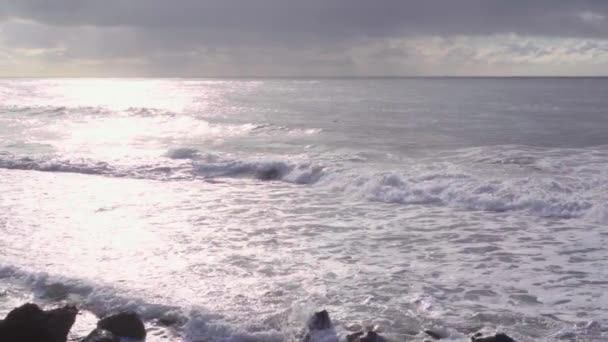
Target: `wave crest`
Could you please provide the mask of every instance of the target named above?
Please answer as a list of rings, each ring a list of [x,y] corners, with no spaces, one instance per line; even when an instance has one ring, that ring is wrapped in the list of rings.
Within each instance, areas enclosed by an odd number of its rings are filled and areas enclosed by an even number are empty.
[[[461,173],[431,174],[410,177],[394,173],[385,173],[372,176],[363,176],[345,184],[345,190],[358,196],[373,201],[411,205],[436,205],[447,206],[471,210],[478,210],[494,212],[523,211],[542,217],[570,218],[581,217],[597,204],[592,195],[573,191],[566,185],[560,184],[555,181],[546,181],[533,178],[518,179],[481,179],[474,176]]]
[[[591,173],[586,169],[582,169],[583,174],[566,176],[558,173],[494,174],[465,170],[454,164],[444,163],[440,165],[413,165],[402,171],[378,172],[366,165],[358,163],[346,168],[340,168],[338,163],[326,165],[306,159],[271,157],[242,157],[216,153],[205,153],[193,148],[178,148],[166,152],[166,158],[135,164],[131,161],[122,165],[84,159],[69,160],[49,156],[37,158],[27,157],[16,157],[9,154],[0,154],[0,168],[10,169],[76,173],[114,177],[125,177],[166,181],[229,178],[241,178],[265,181],[280,181],[294,184],[315,186],[319,192],[335,191],[353,199],[405,205],[432,205],[500,213],[518,211],[541,217],[568,218],[584,218],[594,222],[607,222],[608,218],[604,195],[606,175],[602,173]]]

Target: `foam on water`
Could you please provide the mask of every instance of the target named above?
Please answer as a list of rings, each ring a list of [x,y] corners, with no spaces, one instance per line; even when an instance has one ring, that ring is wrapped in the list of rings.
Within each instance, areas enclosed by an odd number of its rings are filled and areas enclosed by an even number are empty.
[[[197,341],[206,340],[232,342],[259,341],[269,342],[298,341],[302,338],[306,321],[314,309],[295,306],[290,308],[281,316],[277,330],[263,326],[252,317],[251,322],[242,322],[244,325],[235,325],[226,320],[220,313],[214,313],[197,305],[175,306],[146,301],[146,299],[127,294],[119,288],[106,284],[27,270],[13,266],[0,264],[0,280],[9,281],[4,286],[10,286],[21,291],[21,293],[11,293],[11,298],[22,300],[35,300],[49,306],[69,304],[75,305],[81,310],[99,317],[120,311],[136,311],[147,324],[152,333],[147,340],[152,341]],[[324,342],[337,341],[337,333],[333,330],[320,332],[314,336],[311,342]],[[22,304],[17,300],[6,303],[0,300],[0,314],[4,315],[12,308]],[[92,319],[88,326],[77,326],[81,335],[71,334],[71,338],[77,340],[90,330],[96,319]],[[31,290],[31,296],[27,293]]]
[[[152,341],[300,341],[310,313],[327,308],[339,337],[370,326],[397,341],[425,341],[424,328],[440,332],[447,341],[461,341],[474,331],[504,330],[521,341],[577,340],[591,342],[607,340],[606,256],[608,209],[607,80],[314,80],[93,80],[0,80],[0,312],[31,299],[50,305],[70,300],[98,316],[117,309],[136,309],[147,320]],[[170,327],[161,327],[160,322],[176,322]],[[331,332],[318,340],[336,338]]]
[[[0,314],[4,314],[13,307],[21,304],[22,300],[34,300],[49,306],[69,304],[78,306],[85,313],[78,318],[81,322],[75,326],[70,337],[75,341],[91,329],[97,318],[93,317],[83,317],[90,313],[99,317],[118,311],[128,310],[137,312],[148,325],[149,341],[197,341],[206,340],[230,342],[262,341],[266,342],[301,341],[304,335],[307,322],[315,308],[294,305],[279,316],[276,322],[256,322],[255,318],[236,326],[221,314],[212,312],[198,305],[182,306],[150,302],[143,298],[135,297],[112,285],[27,270],[13,266],[0,264],[0,281],[5,281],[2,285],[12,287],[8,303],[4,300],[0,301]],[[417,329],[431,330],[442,335],[442,340],[456,342],[468,339],[467,334],[436,323],[445,313],[435,308],[436,304],[432,297],[422,294],[413,294],[407,298],[412,304],[418,316],[431,318],[424,325],[418,326]],[[547,340],[571,340],[596,342],[603,341],[607,336],[608,332],[599,322],[591,320],[574,324],[568,327],[563,327],[549,336]],[[348,333],[363,328],[362,326],[351,326],[339,324],[339,328],[312,332],[309,336],[311,342],[334,342],[343,341]],[[413,331],[407,340],[416,341],[426,340],[427,336],[422,332]],[[370,326],[366,328],[375,330],[396,341],[405,337],[388,335],[378,326]],[[509,334],[521,341],[532,341],[523,334],[515,332]],[[495,318],[499,324],[508,319],[504,316]],[[487,334],[493,334],[496,330],[480,329]],[[487,321],[491,319],[480,314],[476,317]],[[3,292],[1,296],[8,296],[9,292]],[[22,292],[14,292],[17,288]]]
[[[470,175],[458,174],[430,174],[419,177],[408,177],[393,173],[375,175],[371,177],[359,177],[344,186],[349,191],[369,200],[409,205],[413,204],[432,205],[444,205],[465,209],[490,211],[494,212],[521,211],[543,217],[573,218],[583,216],[592,209],[596,210],[603,203],[592,193],[565,193],[556,182],[536,179],[504,180],[497,179],[483,180]]]
[[[321,191],[338,191],[347,196],[374,201],[407,205],[436,205],[473,210],[497,212],[521,211],[541,217],[572,218],[585,217],[597,223],[606,222],[605,192],[608,181],[608,177],[603,168],[608,159],[596,162],[598,169],[591,170],[592,163],[578,161],[585,167],[578,171],[581,175],[564,177],[556,172],[556,164],[570,163],[567,159],[544,161],[547,165],[552,164],[550,172],[517,176],[516,171],[506,176],[487,177],[492,171],[481,174],[476,170],[448,162],[413,165],[402,171],[376,172],[357,163],[349,168],[296,158],[285,160],[278,157],[239,158],[231,155],[203,152],[194,148],[171,148],[166,154],[168,161],[152,161],[148,164],[124,165],[111,165],[105,162],[84,159],[68,160],[49,156],[39,158],[19,157],[6,153],[0,155],[0,167],[8,169],[34,170],[49,172],[63,172],[163,180],[238,178],[249,178],[267,181],[279,181],[316,187]],[[496,167],[501,168],[506,163],[493,163]]]

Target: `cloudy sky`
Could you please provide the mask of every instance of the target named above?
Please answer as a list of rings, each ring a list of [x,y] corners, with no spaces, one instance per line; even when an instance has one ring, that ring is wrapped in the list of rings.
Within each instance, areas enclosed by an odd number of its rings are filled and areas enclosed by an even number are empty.
[[[0,76],[323,76],[442,75],[608,75],[608,0],[102,0],[0,0]]]

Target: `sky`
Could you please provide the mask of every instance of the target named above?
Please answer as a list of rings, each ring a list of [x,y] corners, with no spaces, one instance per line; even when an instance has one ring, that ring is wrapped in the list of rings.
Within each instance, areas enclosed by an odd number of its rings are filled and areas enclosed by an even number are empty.
[[[157,76],[198,77],[301,76],[305,77],[362,76],[608,76],[608,0],[102,0],[0,0],[0,76],[68,76]]]

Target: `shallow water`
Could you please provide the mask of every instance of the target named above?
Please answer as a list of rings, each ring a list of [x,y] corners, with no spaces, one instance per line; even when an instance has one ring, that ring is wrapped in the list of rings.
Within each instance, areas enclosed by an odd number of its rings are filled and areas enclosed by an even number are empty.
[[[523,341],[555,340],[600,341],[608,339],[606,249],[607,232],[608,130],[608,79],[387,79],[321,80],[22,79],[0,81],[0,286],[0,314],[29,298],[45,303],[74,302],[97,315],[118,309],[137,308],[152,327],[158,319],[169,316],[180,322],[170,329],[152,328],[151,340],[296,341],[309,314],[322,307],[329,310],[340,334],[373,324],[395,340],[422,341],[421,328],[436,327],[457,340],[478,329],[505,331]]]

